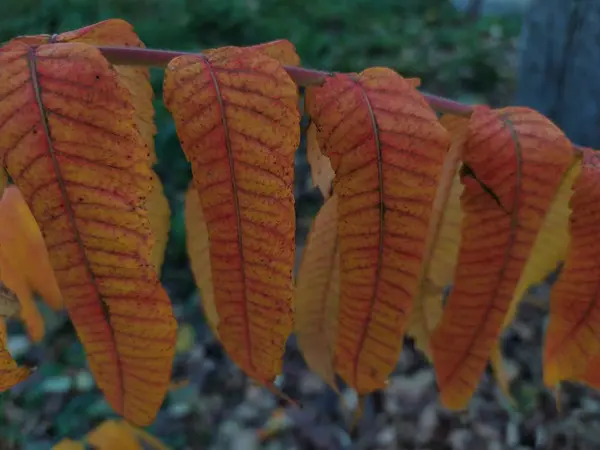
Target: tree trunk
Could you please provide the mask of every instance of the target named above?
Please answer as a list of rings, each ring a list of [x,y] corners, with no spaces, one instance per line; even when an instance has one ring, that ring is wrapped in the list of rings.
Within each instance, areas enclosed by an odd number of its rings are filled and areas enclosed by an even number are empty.
[[[551,119],[577,144],[600,149],[600,0],[533,0],[524,24],[521,43],[517,92],[515,104],[534,108]]]

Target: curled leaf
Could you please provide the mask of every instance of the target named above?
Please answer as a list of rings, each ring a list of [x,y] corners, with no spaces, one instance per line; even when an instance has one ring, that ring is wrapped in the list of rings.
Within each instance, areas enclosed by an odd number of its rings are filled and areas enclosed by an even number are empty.
[[[335,175],[329,159],[322,154],[317,138],[317,132],[315,124],[311,123],[308,127],[306,137],[307,141],[306,145],[307,155],[307,159],[310,167],[313,186],[317,187],[321,192],[324,199],[326,200],[331,196],[332,190],[332,185]]]
[[[192,272],[196,283],[202,294],[201,301],[207,322],[215,337],[219,338],[218,327],[219,318],[216,310],[212,280],[211,263],[209,249],[210,244],[208,230],[202,209],[199,196],[193,185],[191,185],[186,192],[185,201],[185,221],[187,250]]]
[[[390,69],[372,67],[357,75],[339,74],[327,77],[323,85],[306,89],[307,109],[318,130],[317,137],[322,153],[328,157],[335,172],[334,191],[338,197],[338,234],[340,253],[340,303],[334,367],[346,382],[362,395],[383,387],[396,362],[402,346],[402,339],[417,289],[429,223],[443,162],[449,146],[449,136],[423,98],[412,85]]]
[[[170,225],[171,213],[167,198],[165,197],[162,184],[157,174],[153,172],[153,184],[146,206],[148,213],[148,218],[154,241],[152,249],[151,259],[157,272],[160,272],[163,263],[168,240]]]
[[[434,364],[442,402],[447,408],[458,409],[465,407],[477,385],[501,330],[516,288],[544,219],[560,186],[563,176],[573,161],[572,145],[559,129],[539,113],[527,108],[513,107],[495,110],[477,106],[470,120],[468,136],[465,142],[464,161],[469,171],[463,171],[462,181],[465,186],[461,201],[464,216],[461,235],[461,244],[453,289],[447,301],[442,319],[434,331],[431,341]]]
[[[294,296],[295,328],[299,348],[308,366],[332,387],[334,391],[339,392],[335,378],[335,372],[333,366],[339,302],[339,273],[340,261],[337,234],[337,211],[338,203],[337,196],[333,195],[322,207],[314,220],[312,228],[308,235],[302,258],[296,278],[296,284]]]

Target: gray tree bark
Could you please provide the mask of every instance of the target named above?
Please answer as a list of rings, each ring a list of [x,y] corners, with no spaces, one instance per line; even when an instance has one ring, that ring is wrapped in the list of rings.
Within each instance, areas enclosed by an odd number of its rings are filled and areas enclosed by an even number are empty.
[[[525,20],[521,41],[517,91],[515,104],[533,108],[548,117],[561,128],[572,141],[580,145],[592,147],[600,150],[600,0],[533,0]]]

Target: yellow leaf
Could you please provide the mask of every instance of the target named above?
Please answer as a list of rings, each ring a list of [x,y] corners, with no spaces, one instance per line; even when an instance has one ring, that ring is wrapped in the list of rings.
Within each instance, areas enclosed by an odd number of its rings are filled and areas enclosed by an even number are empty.
[[[570,208],[569,203],[573,192],[572,189],[575,181],[581,172],[581,158],[575,158],[572,164],[566,172],[540,229],[518,284],[516,288],[502,327],[503,331],[509,326],[515,316],[519,305],[530,285],[540,283],[565,258],[570,244],[569,225]],[[492,352],[491,363],[500,387],[504,394],[511,399],[507,375],[504,366],[501,349],[501,343],[498,339]]]
[[[452,280],[457,262],[460,242],[460,231],[463,215],[460,203],[462,188],[457,168],[461,161],[468,122],[468,118],[446,115],[439,121],[449,132],[452,138],[452,143],[444,163],[433,206],[433,213],[429,223],[428,236],[424,253],[424,261],[420,278],[421,282],[407,328],[407,333],[414,338],[415,346],[431,359],[429,342],[431,334],[441,318],[443,311],[443,293],[445,288]]]
[[[55,445],[52,448],[52,450],[85,450],[86,448],[83,443],[69,439],[70,438],[65,438],[60,441]]]
[[[208,232],[207,226],[198,194],[193,185],[189,187],[185,197],[185,219],[187,250],[192,272],[197,285],[200,290],[202,295],[201,302],[207,322],[215,337],[219,340],[218,326],[219,318],[216,309],[214,295],[214,290],[212,284],[212,279]]]
[[[31,370],[25,367],[18,367],[16,362],[12,358],[7,349],[7,335],[6,331],[5,318],[13,316],[19,311],[20,307],[19,302],[15,294],[0,282],[0,393],[5,391],[27,378],[30,374]]]
[[[298,346],[308,366],[330,385],[334,391],[339,392],[335,378],[333,363],[339,303],[339,254],[337,234],[337,197],[334,195],[326,202],[317,215],[307,238],[297,276],[294,296],[295,322],[295,333],[298,339]]]
[[[571,212],[569,222],[570,237],[568,251],[560,275],[551,290],[549,320],[545,338],[543,358],[544,382],[547,386],[553,386],[564,380],[573,380],[580,379],[594,386],[594,378],[598,378],[592,371],[598,367],[597,356],[600,352],[600,325],[598,304],[600,288],[600,247],[597,240],[600,224],[598,220],[598,205],[600,201],[600,158],[597,152],[587,148],[583,154],[581,169],[573,186],[573,194],[570,202]],[[554,245],[564,246],[562,242]]]
[[[467,166],[461,175],[464,186],[461,202],[464,218],[462,222],[460,251],[453,288],[444,309],[443,317],[431,336],[431,346],[441,400],[445,407],[455,409],[463,409],[476,388],[501,331],[503,323],[521,276],[545,217],[559,189],[564,174],[572,164],[573,153],[571,144],[561,131],[545,117],[528,108],[512,107],[496,110],[477,106],[470,119],[468,136],[465,145],[463,160]]]
[[[331,166],[330,159],[323,155],[319,147],[317,136],[316,124],[312,123],[308,126],[306,139],[307,159],[310,166],[313,183],[313,186],[318,187],[322,194],[324,199],[327,200],[331,195],[332,189],[332,185],[335,174]]]
[[[107,420],[87,435],[87,443],[100,450],[111,450],[115,449],[124,450],[141,450],[143,449],[132,430],[132,427],[123,421],[111,420]]]
[[[38,292],[49,306],[56,310],[63,307],[63,300],[49,258],[48,251],[38,225],[32,213],[17,186],[11,185],[5,189],[0,202],[0,255],[11,265],[18,276],[22,278],[22,283],[25,289],[30,291],[28,295],[31,296],[31,290]],[[4,279],[5,283],[12,289],[10,281]]]
[[[148,199],[146,203],[146,207],[148,211],[148,218],[151,230],[154,237],[154,244],[152,248],[152,253],[151,258],[156,271],[160,272],[163,263],[169,235],[170,223],[170,210],[167,198],[165,197],[162,184],[157,174],[153,172],[153,185]]]

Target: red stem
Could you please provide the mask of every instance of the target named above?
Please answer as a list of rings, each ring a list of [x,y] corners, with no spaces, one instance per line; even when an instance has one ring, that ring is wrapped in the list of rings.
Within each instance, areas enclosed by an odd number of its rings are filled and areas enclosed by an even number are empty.
[[[179,56],[199,54],[191,52],[164,50],[132,47],[100,46],[98,48],[107,59],[113,64],[119,65],[142,66],[165,68],[172,59]],[[453,100],[422,92],[422,94],[433,109],[439,112],[468,117],[474,111],[471,106]],[[289,74],[299,86],[321,85],[327,76],[331,75],[331,73],[322,71],[292,66],[284,66],[286,70]],[[582,147],[574,145],[574,151],[579,154],[582,150]]]
[[[165,68],[173,58],[184,55],[192,55],[197,53],[188,52],[131,47],[99,46],[98,48],[111,63],[118,65],[138,65]],[[321,85],[330,73],[322,71],[292,66],[284,66],[286,70],[289,74],[299,86]],[[470,106],[448,99],[430,94],[422,93],[432,108],[443,113],[450,113],[456,115],[469,116],[473,110]]]

